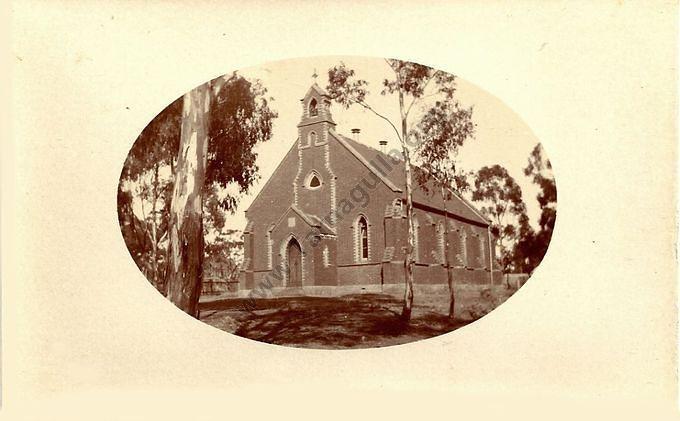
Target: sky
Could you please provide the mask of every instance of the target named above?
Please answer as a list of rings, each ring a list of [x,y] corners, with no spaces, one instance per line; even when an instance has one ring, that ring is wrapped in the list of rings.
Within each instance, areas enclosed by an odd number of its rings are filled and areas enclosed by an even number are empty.
[[[260,67],[238,70],[245,77],[259,79],[268,90],[267,94],[275,99],[270,106],[278,112],[278,117],[274,122],[272,139],[256,147],[257,163],[261,177],[251,188],[249,194],[242,196],[235,214],[227,216],[226,227],[241,230],[246,226],[245,212],[297,138],[297,125],[302,114],[301,99],[315,80],[323,89],[327,85],[327,70],[342,61],[356,72],[356,76],[367,81],[369,93],[365,101],[396,124],[400,121],[398,99],[393,95],[381,96],[382,80],[394,75],[383,58],[349,57],[325,57],[305,58],[266,63]],[[473,121],[477,124],[475,138],[467,141],[459,152],[459,166],[465,170],[477,170],[484,166],[499,164],[505,167],[521,188],[531,223],[535,228],[541,211],[536,199],[539,190],[523,172],[532,149],[539,141],[523,121],[499,99],[468,81],[457,78],[457,88],[456,97],[463,106],[473,106]],[[334,103],[330,109],[337,125],[335,131],[350,137],[352,128],[361,128],[359,141],[377,149],[379,140],[388,140],[388,149],[400,149],[399,143],[391,126],[371,113],[356,105],[346,110]],[[441,69],[454,74],[456,69]],[[318,77],[312,78],[315,71]]]

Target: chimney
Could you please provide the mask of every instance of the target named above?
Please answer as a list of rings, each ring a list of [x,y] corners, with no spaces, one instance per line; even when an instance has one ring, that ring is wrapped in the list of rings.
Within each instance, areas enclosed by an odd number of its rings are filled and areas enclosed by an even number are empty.
[[[360,129],[358,128],[355,128],[351,129],[353,140],[357,141],[358,143],[359,139]]]
[[[386,154],[386,150],[387,142],[386,140],[382,140],[380,141],[379,142],[380,147],[379,150],[384,154]]]

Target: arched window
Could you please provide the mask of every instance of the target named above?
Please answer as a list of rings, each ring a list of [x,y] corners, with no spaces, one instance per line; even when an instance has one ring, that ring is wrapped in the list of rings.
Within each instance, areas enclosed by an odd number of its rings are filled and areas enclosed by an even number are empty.
[[[312,98],[312,99],[309,104],[309,115],[310,117],[317,116],[318,114],[317,102],[315,98]]]
[[[305,186],[309,189],[314,190],[320,188],[322,184],[321,178],[316,171],[311,171],[306,178],[305,182]]]
[[[368,231],[368,224],[366,219],[364,216],[360,216],[357,222],[357,232],[358,236],[357,252],[358,260],[363,261],[368,260],[369,254]]]
[[[316,145],[317,143],[317,134],[313,131],[309,133],[309,139],[308,144],[311,145]]]
[[[272,232],[276,226],[273,222],[268,228],[266,233],[267,255],[267,268],[271,270],[272,269],[273,259],[273,244],[274,242],[272,238]]]

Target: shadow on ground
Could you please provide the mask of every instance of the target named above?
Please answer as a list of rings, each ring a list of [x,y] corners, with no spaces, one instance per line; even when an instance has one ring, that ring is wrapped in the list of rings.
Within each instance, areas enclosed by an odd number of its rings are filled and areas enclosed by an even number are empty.
[[[201,304],[201,320],[218,328],[243,337],[273,344],[311,348],[360,348],[396,345],[436,336],[452,331],[471,322],[463,319],[450,320],[442,309],[427,303],[414,303],[411,323],[404,323],[400,317],[402,300],[383,294],[357,294],[338,297],[286,297],[254,300],[255,310],[246,311],[248,299],[226,299]]]

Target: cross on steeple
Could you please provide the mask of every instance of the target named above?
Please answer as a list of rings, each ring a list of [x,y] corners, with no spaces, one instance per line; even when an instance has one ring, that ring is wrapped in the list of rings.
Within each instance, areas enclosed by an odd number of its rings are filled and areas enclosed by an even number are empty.
[[[315,84],[316,82],[316,80],[318,76],[316,68],[314,68],[314,74],[313,72],[312,77]]]

